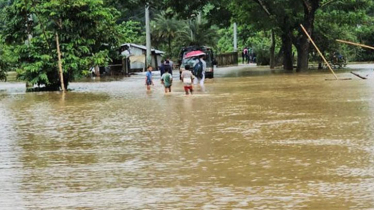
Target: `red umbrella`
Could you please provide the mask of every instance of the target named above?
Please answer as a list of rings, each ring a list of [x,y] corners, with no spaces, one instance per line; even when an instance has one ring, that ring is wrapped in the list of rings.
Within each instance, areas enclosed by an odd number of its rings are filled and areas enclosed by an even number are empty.
[[[202,51],[198,50],[194,51],[192,51],[187,53],[184,57],[185,58],[195,57],[198,56],[204,55],[206,54]]]

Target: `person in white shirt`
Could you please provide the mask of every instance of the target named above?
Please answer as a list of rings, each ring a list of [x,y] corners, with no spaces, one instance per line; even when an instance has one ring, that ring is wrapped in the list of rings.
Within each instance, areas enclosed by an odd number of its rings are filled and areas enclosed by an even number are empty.
[[[182,71],[181,76],[182,80],[184,84],[184,86],[185,94],[188,95],[193,93],[193,88],[192,84],[195,77],[194,76],[190,70],[190,65],[185,65],[185,70]]]
[[[197,85],[199,83],[203,91],[205,90],[204,85],[205,78],[206,66],[206,62],[204,60],[204,55],[202,55],[197,59],[195,60],[194,67],[195,67],[198,62],[201,61],[202,65],[202,74],[200,78],[197,74],[196,76],[195,74],[196,78],[194,81],[194,84]]]

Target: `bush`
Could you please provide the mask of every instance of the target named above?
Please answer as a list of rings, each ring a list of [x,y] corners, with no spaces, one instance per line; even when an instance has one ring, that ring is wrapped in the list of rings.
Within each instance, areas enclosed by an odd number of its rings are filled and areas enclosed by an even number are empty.
[[[2,80],[6,81],[6,77],[7,79],[5,71],[3,71],[0,67],[0,81],[4,81]]]
[[[269,49],[264,48],[260,48],[255,51],[256,53],[256,61],[257,65],[270,65],[270,53]]]

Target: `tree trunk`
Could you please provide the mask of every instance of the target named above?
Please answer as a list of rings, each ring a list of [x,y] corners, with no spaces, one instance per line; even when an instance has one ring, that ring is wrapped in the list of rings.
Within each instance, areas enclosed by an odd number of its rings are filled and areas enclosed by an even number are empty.
[[[305,34],[302,34],[297,40],[295,44],[298,53],[297,62],[297,67],[296,71],[299,72],[303,70],[307,70],[308,68],[309,56],[310,42]],[[310,36],[311,36],[312,32],[312,22],[314,21],[314,17],[312,21],[310,18],[312,17],[309,15],[305,14],[304,23],[303,25],[304,27],[307,31]],[[302,33],[304,32],[299,32]]]
[[[64,92],[66,91],[64,83],[63,71],[62,67],[61,54],[59,40],[59,36],[57,32],[56,32],[55,36],[56,40],[57,51],[58,57],[58,66],[60,82],[61,86],[61,90]]]
[[[283,33],[282,36],[282,42],[284,47],[283,52],[283,66],[284,70],[291,71],[293,70],[293,62],[292,47],[292,43],[291,32],[287,32],[289,33]]]
[[[302,37],[299,44],[297,47],[297,53],[298,51],[297,60],[297,66],[296,71],[299,72],[303,70],[307,70],[308,68],[309,49],[309,42],[305,36]]]
[[[95,75],[98,77],[102,76],[100,74],[100,70],[99,66],[96,65],[94,68],[95,70]]]
[[[297,67],[296,71],[299,72],[303,70],[307,70],[308,68],[309,48],[310,46],[309,41],[307,37],[304,33],[303,31],[299,31],[300,35],[298,39],[297,38],[297,43],[295,44],[298,52]],[[312,36],[313,26],[315,17],[315,13],[316,11],[319,7],[320,0],[303,0],[304,12],[304,16],[303,25],[306,30],[310,36]]]
[[[275,34],[273,29],[271,32],[271,39],[270,54],[270,69],[274,69],[275,65],[275,43],[276,45],[275,40]]]
[[[275,65],[278,66],[282,65],[283,61],[283,57],[284,45],[285,44],[281,43],[281,46],[275,58]]]

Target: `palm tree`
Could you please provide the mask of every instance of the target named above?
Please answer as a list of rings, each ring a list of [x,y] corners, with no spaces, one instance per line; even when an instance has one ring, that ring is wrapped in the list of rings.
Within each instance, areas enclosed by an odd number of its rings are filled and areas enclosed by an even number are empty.
[[[165,39],[166,39],[168,47],[169,53],[171,53],[172,52],[171,45],[172,40],[176,37],[178,29],[181,27],[181,21],[178,20],[174,18],[167,18],[165,12],[161,12],[163,13],[156,15],[155,21],[152,22],[152,36],[153,42],[158,43],[165,43]]]
[[[208,45],[212,47],[213,47],[217,44],[218,36],[218,30],[208,25],[206,21],[201,20],[201,22],[196,20],[190,20],[186,21],[185,26],[178,31],[177,41],[185,46],[195,45],[200,46]]]

